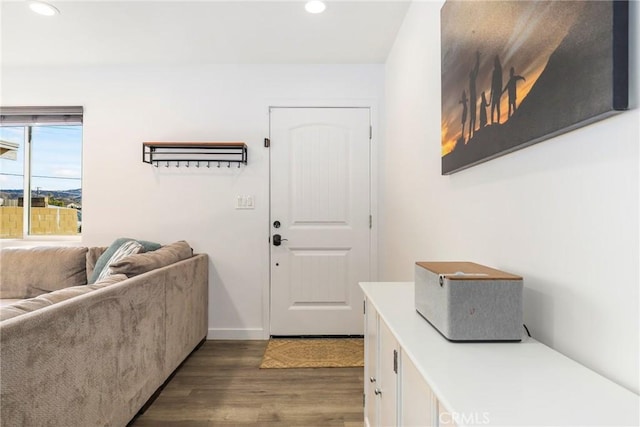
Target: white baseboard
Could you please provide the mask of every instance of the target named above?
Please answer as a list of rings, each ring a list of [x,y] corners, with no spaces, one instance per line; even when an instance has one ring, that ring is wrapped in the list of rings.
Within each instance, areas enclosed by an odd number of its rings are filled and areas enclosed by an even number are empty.
[[[209,340],[265,340],[269,339],[269,333],[262,328],[249,328],[245,329],[233,328],[209,328],[206,339]]]

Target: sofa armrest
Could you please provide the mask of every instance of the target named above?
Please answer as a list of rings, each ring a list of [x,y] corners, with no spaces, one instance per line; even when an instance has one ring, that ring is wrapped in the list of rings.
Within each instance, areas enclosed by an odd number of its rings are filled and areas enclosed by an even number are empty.
[[[165,372],[168,376],[183,361],[200,341],[206,338],[208,330],[208,256],[204,254],[200,254],[166,267],[168,274],[166,285],[166,318],[167,348]]]

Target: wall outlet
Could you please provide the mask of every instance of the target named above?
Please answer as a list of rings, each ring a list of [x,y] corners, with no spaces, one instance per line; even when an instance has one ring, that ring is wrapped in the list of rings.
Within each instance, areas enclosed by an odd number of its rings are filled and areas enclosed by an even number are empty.
[[[250,195],[237,195],[236,198],[236,203],[235,208],[238,209],[254,209],[254,196]]]

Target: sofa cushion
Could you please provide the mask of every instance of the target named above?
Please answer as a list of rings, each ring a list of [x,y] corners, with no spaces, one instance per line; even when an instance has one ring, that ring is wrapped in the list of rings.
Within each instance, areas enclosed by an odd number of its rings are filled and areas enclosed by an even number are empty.
[[[6,298],[8,299],[0,299],[0,308],[6,306],[11,305],[22,300],[22,298],[10,299]]]
[[[106,264],[101,271],[96,268],[93,275],[97,272],[98,274],[95,282],[90,282],[90,284],[100,281],[115,273],[113,273],[110,267],[111,264],[125,257],[130,255],[139,253],[144,251],[143,246],[138,242],[134,240],[130,240],[122,243],[111,255],[106,262]],[[106,254],[110,251],[108,250],[104,253]]]
[[[25,299],[17,302],[11,305],[0,308],[0,322],[10,318],[15,317],[19,315],[38,310],[39,309],[53,304],[53,302],[46,299],[42,299],[38,297],[34,297],[36,298]]]
[[[91,278],[97,262],[99,257],[109,248],[105,246],[103,247],[89,247],[87,252],[86,261],[87,279],[89,280]]]
[[[88,281],[89,284],[95,283],[98,278],[106,268],[108,272],[109,263],[110,264],[116,260],[111,260],[114,253],[125,243],[131,241],[135,241],[142,245],[143,249],[141,252],[146,252],[153,251],[160,248],[162,246],[157,243],[147,241],[128,238],[118,238],[104,251],[97,260],[93,271]]]
[[[85,286],[96,289],[118,283],[129,278],[123,274],[112,274],[107,277],[94,283],[95,284],[89,284]]]
[[[19,315],[34,311],[77,296],[126,280],[127,276],[122,274],[111,275],[107,278],[94,284],[69,287],[28,299],[20,300],[8,305],[0,307],[0,321],[15,317]]]
[[[125,274],[130,277],[134,276],[184,260],[193,256],[193,250],[186,241],[180,241],[164,246],[152,252],[148,252],[130,255],[121,259],[115,263],[109,264],[113,273]]]
[[[0,250],[0,298],[29,298],[45,293],[72,286],[85,285],[87,281],[86,268],[87,247],[36,247],[34,248],[7,248]]]
[[[10,305],[8,306],[4,306],[0,308],[0,322],[6,320],[10,319],[29,312],[28,310],[25,310],[14,305]]]

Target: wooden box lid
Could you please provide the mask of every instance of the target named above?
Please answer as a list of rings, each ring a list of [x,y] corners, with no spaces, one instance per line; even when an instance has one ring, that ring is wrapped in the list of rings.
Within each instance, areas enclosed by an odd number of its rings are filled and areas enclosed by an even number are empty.
[[[438,275],[443,275],[450,280],[522,280],[522,277],[482,265],[471,262],[416,262],[417,265],[429,271]]]

